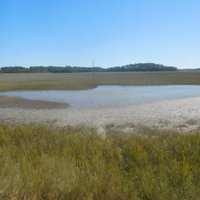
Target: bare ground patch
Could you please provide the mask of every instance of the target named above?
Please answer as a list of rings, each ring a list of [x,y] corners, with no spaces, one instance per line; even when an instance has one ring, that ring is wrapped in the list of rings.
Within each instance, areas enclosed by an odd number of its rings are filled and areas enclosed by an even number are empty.
[[[0,96],[0,108],[18,108],[35,109],[59,109],[68,107],[68,104],[64,103],[56,102],[45,101],[39,100],[29,100],[21,98],[15,97],[10,97]]]
[[[0,100],[0,121],[11,124],[15,123],[24,124],[46,124],[54,126],[64,127],[68,125],[76,126],[82,124],[97,127],[100,133],[103,133],[107,130],[111,131],[114,130],[119,129],[126,133],[131,132],[139,127],[147,127],[163,129],[172,129],[179,130],[183,132],[199,130],[200,125],[200,98],[191,98],[175,100],[165,100],[156,102],[130,106],[121,108],[108,108],[86,109],[82,108],[78,109],[71,107],[67,109],[33,109],[36,108],[51,108],[49,107],[58,108],[60,104],[50,104],[46,102],[34,102],[25,100],[9,99],[1,97]],[[19,101],[21,103],[15,103]],[[39,104],[36,106],[33,104]],[[13,101],[15,102],[13,106]],[[58,107],[54,106],[59,105]]]

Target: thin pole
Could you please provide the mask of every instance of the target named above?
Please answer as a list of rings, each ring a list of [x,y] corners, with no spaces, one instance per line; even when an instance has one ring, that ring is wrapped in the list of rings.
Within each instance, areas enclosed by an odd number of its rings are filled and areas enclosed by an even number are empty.
[[[95,72],[95,68],[94,70],[95,65],[94,58],[92,61],[92,76],[94,86],[95,84],[95,73],[94,75]]]

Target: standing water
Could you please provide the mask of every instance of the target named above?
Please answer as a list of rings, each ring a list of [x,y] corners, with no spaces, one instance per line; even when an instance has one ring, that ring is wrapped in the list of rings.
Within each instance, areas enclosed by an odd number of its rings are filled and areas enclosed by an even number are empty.
[[[178,99],[196,97],[200,97],[200,86],[188,85],[174,85],[172,86],[100,86],[96,88],[87,90],[54,90],[32,91],[22,91],[0,92],[0,95],[17,97],[21,97],[26,99],[37,100],[44,100],[60,102],[68,103],[71,108],[80,108],[117,107],[121,107],[150,102],[169,99]]]

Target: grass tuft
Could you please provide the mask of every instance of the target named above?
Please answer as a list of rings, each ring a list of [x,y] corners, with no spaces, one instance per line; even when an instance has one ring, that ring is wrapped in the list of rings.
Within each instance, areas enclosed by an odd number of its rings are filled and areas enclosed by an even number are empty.
[[[135,134],[127,134],[118,132],[106,133],[105,138],[97,133],[96,129],[88,127],[68,127],[63,129],[41,126],[28,125],[18,126],[12,126],[1,124],[0,127],[0,199],[47,199],[49,200],[62,199],[140,199],[144,200],[151,199],[199,199],[200,193],[200,134],[182,134],[150,130]]]

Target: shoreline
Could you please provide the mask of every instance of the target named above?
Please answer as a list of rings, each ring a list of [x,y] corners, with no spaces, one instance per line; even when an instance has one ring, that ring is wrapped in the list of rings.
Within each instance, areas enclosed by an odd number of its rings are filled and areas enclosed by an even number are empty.
[[[123,108],[115,108],[75,109],[59,103],[51,102],[26,100],[17,98],[13,101],[26,102],[22,107],[15,107],[19,103],[5,107],[0,106],[0,122],[3,122],[13,124],[42,124],[60,127],[82,125],[93,126],[98,128],[99,132],[103,133],[106,127],[115,127],[120,128],[124,131],[131,131],[137,127],[142,126],[164,129],[173,129],[183,131],[194,131],[200,128],[200,97],[193,97],[195,98],[190,98],[174,100],[161,100],[157,102],[145,103],[137,105],[128,106]],[[34,103],[31,107],[26,107],[31,104]],[[46,108],[42,107],[47,103]],[[43,109],[36,109],[37,106]],[[63,110],[63,106],[68,108]],[[0,103],[2,98],[0,97]]]
[[[69,105],[65,103],[57,102],[48,101],[40,100],[31,100],[18,97],[14,97],[0,96],[0,109],[3,108],[11,108],[28,109],[60,109],[68,107]]]

